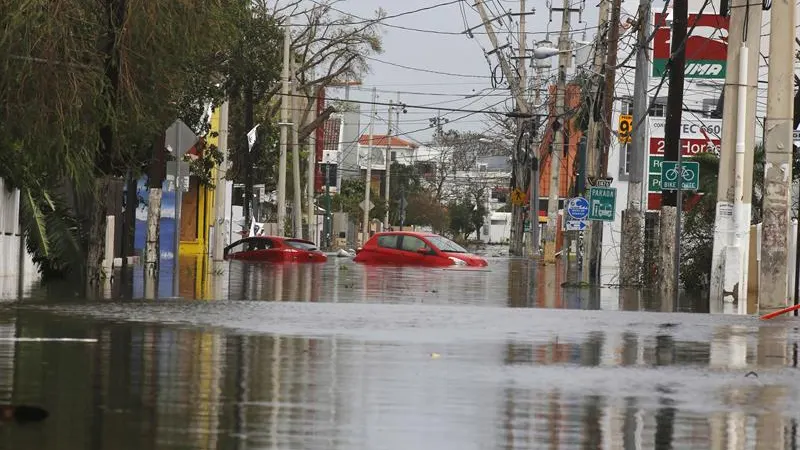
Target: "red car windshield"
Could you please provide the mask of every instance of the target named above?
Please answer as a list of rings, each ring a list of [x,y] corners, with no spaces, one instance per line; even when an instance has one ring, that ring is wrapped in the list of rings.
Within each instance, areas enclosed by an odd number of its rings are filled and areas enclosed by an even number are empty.
[[[428,240],[442,251],[448,253],[468,253],[468,251],[454,242],[448,239],[441,236],[425,236]]]
[[[317,249],[315,245],[307,242],[291,240],[285,240],[286,244],[294,248],[307,251],[316,251]]]

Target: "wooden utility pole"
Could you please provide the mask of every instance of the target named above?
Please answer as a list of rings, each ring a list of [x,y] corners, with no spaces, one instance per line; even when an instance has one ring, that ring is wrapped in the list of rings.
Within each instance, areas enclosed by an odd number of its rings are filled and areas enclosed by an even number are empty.
[[[644,233],[645,219],[642,206],[643,201],[644,161],[646,152],[647,130],[646,121],[642,120],[648,113],[647,96],[650,65],[648,61],[647,39],[650,34],[651,0],[640,0],[637,16],[639,17],[637,43],[636,68],[634,84],[633,113],[633,122],[642,124],[632,130],[631,156],[628,168],[628,203],[622,218],[621,253],[624,257],[620,258],[620,279],[623,286],[638,286],[642,284],[644,260]]]
[[[787,306],[788,280],[788,241],[791,206],[790,199],[792,180],[794,69],[795,56],[795,1],[781,0],[772,2],[770,17],[771,29],[769,51],[767,114],[765,123],[766,133],[765,145],[766,159],[764,179],[764,197],[761,251],[762,258],[760,279],[759,308],[764,312]]]
[[[281,95],[280,149],[278,173],[277,200],[277,236],[285,236],[286,202],[286,175],[287,155],[288,133],[287,127],[290,126],[289,119],[289,104],[290,100],[289,91],[289,70],[291,46],[291,19],[287,19],[284,36]]]
[[[667,114],[665,126],[665,142],[664,163],[673,162],[679,165],[677,179],[681,181],[682,173],[680,166],[680,142],[683,98],[685,61],[685,43],[687,35],[688,9],[688,0],[674,0],[671,45],[671,58],[667,68],[669,72],[669,83],[667,105]],[[665,300],[678,295],[678,277],[680,253],[680,237],[679,233],[680,219],[679,203],[680,183],[677,190],[663,191],[661,212],[659,252],[660,256],[659,273],[660,284]],[[672,307],[677,307],[677,301]]]
[[[291,132],[293,156],[293,173],[292,177],[293,183],[293,236],[297,238],[302,238],[302,192],[300,163],[299,132],[299,119],[300,115],[298,111],[300,108],[300,103],[297,96],[298,92],[294,85],[291,90],[292,94],[290,104],[292,107],[292,132]],[[292,76],[294,78],[295,69],[296,67],[294,58],[291,58],[290,64]],[[296,83],[292,80],[293,85]]]
[[[476,0],[475,5],[481,17],[488,36],[492,46],[492,51],[496,53],[504,76],[508,81],[510,89],[515,100],[520,113],[525,115],[530,113],[530,108],[525,98],[524,91],[524,87],[520,85],[519,80],[516,75],[511,69],[511,67],[504,55],[499,49],[498,41],[485,8],[484,0]]]
[[[586,183],[584,184],[587,188],[596,183],[598,176],[598,170],[600,166],[599,135],[602,125],[601,121],[594,119],[599,116],[599,110],[602,106],[593,100],[591,105],[590,120],[588,130],[586,157]],[[593,275],[596,273],[594,260],[596,262],[600,249],[600,239],[602,235],[602,227],[591,222],[584,234],[584,242],[586,242],[587,256],[582,268],[582,282],[591,283]],[[599,23],[593,63],[593,70],[600,75],[603,71],[608,39],[608,26],[609,4],[610,0],[600,0],[599,9]],[[599,89],[601,76],[597,76],[592,84],[593,88],[592,99],[596,99]]]
[[[524,68],[525,55],[521,53],[525,50],[525,2],[521,0],[520,39],[520,48],[521,52],[519,56],[523,67],[522,71],[513,71],[501,49],[485,7],[483,0],[476,0],[475,6],[481,17],[488,36],[492,45],[492,53],[496,53],[504,76],[508,83],[516,104],[516,108],[521,115],[526,116],[530,114],[530,106],[525,95],[526,81],[526,72]],[[521,206],[513,205],[512,210],[512,223],[510,253],[519,255],[522,251],[523,226]],[[524,180],[528,173],[528,167],[520,159],[515,149],[512,169],[519,188],[521,184],[520,181]],[[521,121],[518,121],[518,133],[520,132]]]
[[[729,30],[738,30],[729,34],[728,40],[726,81],[723,94],[723,122],[718,177],[717,201],[709,297],[712,302],[719,301],[728,296],[737,301],[740,311],[746,311],[748,288],[747,288],[753,164],[754,160],[756,109],[758,75],[761,27],[751,25],[762,23],[762,8],[756,7],[745,8],[747,0],[731,0]],[[741,166],[737,168],[737,159]]]
[[[548,219],[544,234],[544,263],[555,263],[556,243],[560,190],[561,159],[563,155],[565,129],[567,125],[564,115],[566,107],[566,72],[571,60],[570,45],[570,0],[564,0],[563,3],[561,32],[558,40],[559,56],[559,66],[556,93],[556,109],[557,119],[561,126],[555,133],[553,151],[550,156],[550,176],[548,207]]]

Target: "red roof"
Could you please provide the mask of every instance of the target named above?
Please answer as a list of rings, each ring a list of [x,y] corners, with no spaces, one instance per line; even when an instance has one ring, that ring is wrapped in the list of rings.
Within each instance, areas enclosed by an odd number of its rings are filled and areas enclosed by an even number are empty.
[[[395,136],[390,136],[389,147],[398,147],[415,148],[418,146],[411,142]],[[379,147],[383,147],[387,146],[387,136],[383,135],[373,134],[373,146]],[[365,146],[369,145],[369,135],[361,135],[359,140],[359,144]]]

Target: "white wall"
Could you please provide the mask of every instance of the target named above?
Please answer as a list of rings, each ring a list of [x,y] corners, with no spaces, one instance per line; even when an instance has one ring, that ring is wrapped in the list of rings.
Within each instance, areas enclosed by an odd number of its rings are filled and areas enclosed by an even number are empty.
[[[19,264],[20,238],[19,213],[20,192],[16,190],[9,192],[3,180],[0,178],[0,300],[7,299],[15,299],[18,295],[18,285],[20,269]],[[26,288],[38,280],[38,272],[27,252],[24,256],[22,269]]]

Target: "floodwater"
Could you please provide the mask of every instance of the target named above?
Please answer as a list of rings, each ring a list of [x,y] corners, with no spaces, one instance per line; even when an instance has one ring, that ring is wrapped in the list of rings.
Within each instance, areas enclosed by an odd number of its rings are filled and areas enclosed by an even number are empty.
[[[761,323],[756,317],[707,313],[709,306],[657,301],[651,295],[561,287],[564,278],[558,269],[531,266],[524,259],[492,258],[486,270],[456,270],[365,267],[337,257],[322,265],[259,265],[236,263],[214,266],[202,260],[181,261],[178,297],[141,301],[140,273],[120,274],[111,299],[89,301],[71,296],[66,289],[37,290],[20,302],[0,302],[0,400],[5,403],[42,405],[51,413],[41,424],[0,424],[0,449],[460,449],[796,449],[800,414],[800,373],[797,368],[799,332],[794,316]]]

